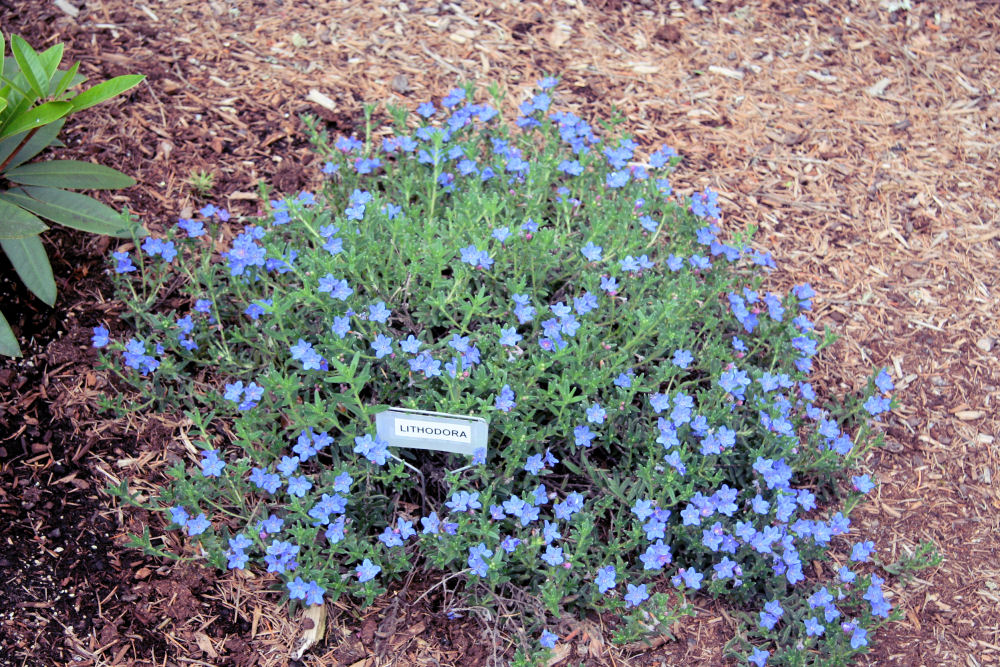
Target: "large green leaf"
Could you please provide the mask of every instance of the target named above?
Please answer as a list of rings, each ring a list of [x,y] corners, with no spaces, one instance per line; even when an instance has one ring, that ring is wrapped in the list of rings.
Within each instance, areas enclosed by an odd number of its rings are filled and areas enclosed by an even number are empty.
[[[21,357],[21,351],[17,340],[4,316],[0,312],[0,355],[15,357]]]
[[[54,188],[26,186],[8,191],[5,198],[37,215],[62,225],[88,232],[125,238],[131,235],[120,214],[109,207],[87,196]]]
[[[145,75],[122,75],[98,84],[82,92],[70,101],[74,112],[91,107],[119,94],[137,85],[145,79]]]
[[[7,165],[7,169],[12,169],[29,160],[46,148],[57,143],[57,137],[65,122],[64,118],[39,129],[21,148],[16,155]],[[0,164],[2,164],[19,145],[26,133],[22,133],[0,140]]]
[[[53,306],[56,298],[56,288],[51,267],[41,240],[37,235],[21,239],[0,239],[0,246],[5,252],[15,270],[27,288],[49,306]]]
[[[0,133],[0,139],[22,132],[46,125],[60,119],[72,110],[72,105],[68,102],[48,102],[36,107],[27,109],[9,119],[6,125]]]
[[[49,78],[44,65],[38,55],[23,38],[17,35],[11,35],[11,51],[21,73],[25,78],[28,84],[39,98],[45,97],[49,89]]]
[[[36,236],[49,228],[34,215],[20,207],[3,199],[5,193],[0,193],[0,239],[7,239],[24,238],[30,236]]]
[[[51,86],[61,61],[64,50],[64,46],[61,42],[54,45],[39,55],[39,60],[42,64],[46,73],[48,86],[47,89],[51,95]]]
[[[134,179],[112,168],[87,162],[71,160],[54,160],[32,163],[6,172],[5,177],[11,181],[24,185],[76,189],[115,189],[129,187],[135,184]]]

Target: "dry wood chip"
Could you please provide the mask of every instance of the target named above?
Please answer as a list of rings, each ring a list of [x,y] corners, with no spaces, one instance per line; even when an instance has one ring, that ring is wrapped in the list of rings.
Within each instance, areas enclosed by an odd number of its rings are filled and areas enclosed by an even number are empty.
[[[726,77],[739,80],[743,79],[745,75],[744,72],[730,68],[712,65],[708,68],[711,73],[719,74]]]
[[[313,102],[330,111],[337,111],[337,104],[328,96],[316,89],[311,89],[306,98],[309,101]]]
[[[76,18],[79,14],[79,9],[71,4],[66,0],[53,0],[56,7],[71,17]]]
[[[808,70],[806,74],[817,81],[824,83],[832,83],[838,80],[836,76],[832,75],[825,74],[812,70]]]
[[[890,78],[885,77],[866,89],[867,94],[873,97],[881,97],[892,82]]]
[[[548,35],[547,40],[550,46],[554,49],[558,49],[568,42],[572,34],[572,29],[568,24],[560,22],[556,24]]]
[[[209,658],[214,659],[218,657],[219,655],[214,648],[208,635],[199,631],[194,633],[197,645],[205,654]]]

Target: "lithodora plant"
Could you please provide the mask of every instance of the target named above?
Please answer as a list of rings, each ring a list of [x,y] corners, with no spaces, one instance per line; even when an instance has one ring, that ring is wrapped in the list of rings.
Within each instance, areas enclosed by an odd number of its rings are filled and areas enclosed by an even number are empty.
[[[692,596],[724,597],[745,613],[746,625],[729,647],[736,658],[756,664],[805,664],[810,655],[839,661],[866,650],[870,633],[891,615],[869,541],[850,542],[850,511],[874,483],[852,469],[878,438],[870,422],[892,408],[892,381],[884,370],[874,373],[863,396],[837,401],[819,395],[809,380],[814,358],[831,339],[810,321],[814,291],[807,283],[781,295],[766,288],[773,257],[753,244],[751,230],[725,232],[716,192],[675,193],[668,177],[681,158],[667,146],[643,155],[631,137],[603,137],[574,113],[550,110],[555,80],[546,78],[520,108],[515,128],[502,124],[495,106],[472,102],[474,90],[462,87],[409,113],[393,106],[384,125],[367,106],[365,136],[327,138],[306,118],[328,179],[322,193],[270,198],[265,215],[247,221],[221,254],[215,252],[230,214],[210,204],[160,238],[147,238],[136,253],[114,252],[114,268],[134,334],[112,342],[105,326],[94,328],[103,366],[142,393],[145,409],[186,414],[189,457],[171,468],[172,485],[147,505],[162,511],[170,536],[136,535],[135,544],[163,556],[198,559],[217,569],[262,568],[273,574],[290,604],[316,605],[348,595],[367,605],[415,566],[442,573],[447,586],[460,582],[469,601],[494,610],[514,599],[524,606],[517,663],[543,658],[558,640],[566,615],[609,612],[621,642],[663,629],[690,610]],[[464,455],[392,446],[372,420],[389,407],[480,417],[489,421],[487,445]],[[806,563],[834,561],[820,575]],[[134,502],[126,481],[114,493]],[[172,289],[176,311],[161,305]]]

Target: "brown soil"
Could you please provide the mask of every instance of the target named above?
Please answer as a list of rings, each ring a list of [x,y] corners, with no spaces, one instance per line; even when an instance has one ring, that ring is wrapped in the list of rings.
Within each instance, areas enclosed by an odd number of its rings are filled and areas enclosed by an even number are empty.
[[[902,405],[887,421],[888,443],[865,462],[883,485],[855,517],[861,535],[875,540],[884,561],[892,561],[929,538],[939,545],[945,561],[891,597],[907,617],[881,634],[868,664],[979,665],[1000,663],[1000,493],[998,319],[1000,228],[1000,102],[1000,7],[996,3],[948,0],[891,13],[875,0],[802,2],[662,1],[399,3],[256,0],[67,0],[75,18],[53,2],[4,0],[2,27],[43,48],[60,41],[96,82],[123,73],[146,73],[148,81],[129,95],[69,121],[61,154],[117,167],[139,179],[130,190],[101,195],[114,206],[127,206],[155,231],[205,202],[185,183],[194,170],[216,175],[210,199],[239,215],[254,212],[259,178],[290,194],[316,181],[298,114],[319,114],[333,133],[349,133],[363,125],[362,102],[392,100],[408,105],[443,94],[459,80],[497,81],[517,100],[545,72],[563,77],[559,103],[587,117],[606,116],[613,104],[646,146],[667,142],[686,156],[674,186],[683,192],[709,185],[721,192],[727,229],[755,226],[780,263],[779,283],[810,281],[819,293],[817,318],[844,336],[824,355],[816,380],[829,391],[855,390],[874,366],[893,368]],[[104,268],[110,241],[56,230],[46,236],[61,296],[51,311],[23,292],[0,257],[3,310],[19,333],[27,358],[0,364],[0,665],[292,665],[287,655],[301,629],[277,607],[267,577],[219,577],[126,549],[124,534],[141,528],[144,516],[115,508],[103,488],[124,475],[156,482],[177,425],[143,418],[110,422],[96,407],[110,380],[94,370],[89,329],[100,322],[121,329]],[[508,647],[475,608],[450,621],[448,592],[419,577],[362,612],[342,601],[331,606],[326,640],[305,659],[313,664],[485,664]],[[623,653],[604,641],[600,625],[565,623],[566,646],[586,664],[721,664],[720,649],[735,623],[723,608],[710,604],[678,630],[676,641]],[[333,100],[329,109],[309,100],[313,88]]]

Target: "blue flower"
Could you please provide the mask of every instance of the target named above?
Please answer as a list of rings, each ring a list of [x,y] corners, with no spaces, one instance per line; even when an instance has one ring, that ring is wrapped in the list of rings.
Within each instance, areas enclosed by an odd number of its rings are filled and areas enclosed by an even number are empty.
[[[589,241],[581,250],[581,252],[588,261],[597,262],[602,259],[602,253],[603,249],[602,246],[595,245],[592,241]]]
[[[353,294],[353,290],[349,285],[347,281],[343,279],[338,279],[329,273],[319,279],[318,291],[330,294],[332,298],[343,301]]]
[[[644,499],[638,499],[631,509],[632,512],[637,516],[640,521],[644,521],[654,513],[654,507],[651,501]]]
[[[115,269],[116,273],[120,274],[137,271],[137,267],[133,265],[130,255],[126,252],[123,251],[119,252],[114,252],[112,256],[117,262]]]
[[[748,661],[759,667],[765,667],[770,656],[769,652],[758,647],[754,647],[753,651],[748,657]]]
[[[324,534],[330,544],[336,544],[345,538],[345,534],[346,518],[341,515],[338,519],[330,524]]]
[[[544,630],[541,635],[539,639],[539,644],[545,648],[551,649],[554,648],[559,636],[553,633],[548,630]]]
[[[411,334],[406,339],[399,342],[400,347],[403,352],[416,355],[423,343]]]
[[[105,327],[100,325],[93,328],[92,345],[95,348],[102,348],[109,344],[109,330]]]
[[[353,481],[353,479],[349,473],[345,472],[342,472],[336,476],[334,480],[333,489],[336,492],[345,494],[350,492],[350,487]]]
[[[592,423],[603,424],[607,413],[598,403],[593,403],[586,411],[587,421]]]
[[[732,396],[737,400],[745,400],[745,395],[744,390],[751,382],[746,372],[735,367],[731,367],[722,373],[718,382],[719,386]]]
[[[860,627],[856,627],[853,631],[850,644],[852,648],[856,650],[868,644],[867,630]]]
[[[882,367],[875,379],[875,386],[881,391],[886,393],[890,392],[894,389],[894,385],[890,376],[886,369]]]
[[[378,360],[392,353],[391,344],[392,346],[393,339],[382,334],[378,334],[375,340],[371,344],[371,348],[375,351],[375,355]]]
[[[335,142],[335,148],[341,152],[348,153],[363,147],[363,143],[359,140],[353,137],[338,137]]]
[[[255,528],[258,532],[262,532],[270,534],[275,534],[281,531],[284,523],[283,519],[272,514],[270,514],[267,519],[260,520]]]
[[[542,454],[533,454],[527,458],[526,464],[524,465],[523,469],[531,474],[537,475],[544,467]]]
[[[322,604],[325,591],[316,581],[309,581],[305,602],[308,605],[317,605]]]
[[[279,472],[286,477],[290,476],[298,467],[300,460],[298,456],[282,456],[281,462],[276,467]]]
[[[700,590],[704,575],[699,572],[694,568],[682,568],[679,571],[679,575],[684,584],[695,590]]]
[[[479,492],[470,492],[462,490],[453,494],[450,500],[444,504],[454,512],[459,512],[472,511],[475,509],[479,509],[483,506],[479,501]]]
[[[297,576],[294,580],[287,583],[286,585],[288,589],[290,599],[305,599],[307,593],[308,587],[301,577]]]
[[[349,316],[335,316],[333,324],[331,327],[332,332],[342,339],[346,336],[350,329],[350,320]]]
[[[481,542],[479,544],[469,548],[469,553],[467,562],[470,568],[480,577],[486,577],[489,566],[489,564],[485,561],[493,556],[493,552],[486,547],[485,543]]]
[[[881,397],[876,395],[872,395],[864,402],[863,406],[867,412],[873,416],[889,411],[891,407],[891,400],[886,397]]]
[[[506,553],[513,553],[521,542],[520,538],[515,538],[509,535],[504,537],[501,541],[500,546]]]
[[[813,609],[826,606],[833,601],[833,596],[829,592],[826,587],[823,587],[818,590],[808,597],[807,601],[811,609]]]
[[[227,569],[236,569],[241,570],[245,569],[246,565],[249,560],[250,556],[241,549],[231,549],[226,552],[227,558]]]
[[[188,520],[186,524],[187,531],[189,536],[197,535],[205,532],[211,525],[205,514],[201,513],[196,518]]]
[[[522,336],[518,333],[514,327],[509,327],[507,328],[501,328],[500,333],[499,344],[503,346],[516,346],[519,341],[522,340]]]
[[[574,439],[576,446],[583,447],[591,447],[592,440],[596,437],[596,433],[592,432],[588,425],[581,425],[574,428]]]
[[[640,561],[643,562],[644,570],[660,570],[668,564],[672,562],[672,554],[669,546],[664,544],[663,540],[657,540],[654,544],[650,545],[640,557]]]
[[[693,360],[693,355],[689,350],[679,349],[675,351],[672,360],[673,364],[682,369],[687,369],[690,364]]]
[[[199,237],[205,234],[205,229],[203,223],[200,221],[195,221],[190,219],[180,218],[178,221],[177,226],[186,232],[187,236],[190,238],[194,238]]]
[[[863,541],[863,542],[854,543],[850,559],[855,562],[866,562],[871,555],[875,550],[873,541]]]
[[[509,385],[505,384],[501,390],[500,394],[495,398],[495,408],[500,411],[507,412],[516,407],[515,396]]]
[[[171,522],[180,526],[185,525],[189,518],[190,518],[186,510],[180,506],[176,506],[171,508],[170,507]]]
[[[218,458],[218,453],[214,450],[209,450],[201,452],[203,459],[201,463],[202,473],[204,477],[219,477],[226,463]]]
[[[288,493],[296,497],[302,498],[313,486],[306,476],[302,476],[289,478],[287,485]]]
[[[629,583],[627,585],[627,591],[624,598],[630,607],[637,607],[644,601],[649,598],[646,585],[642,584],[637,586]]]
[[[383,301],[380,301],[375,304],[369,306],[369,319],[376,322],[385,323],[390,315],[391,312]]]
[[[616,571],[614,566],[609,565],[599,569],[595,579],[595,583],[598,587],[599,592],[603,594],[616,587]]]
[[[377,436],[373,439],[369,433],[363,436],[355,438],[355,446],[353,451],[360,454],[372,462],[380,466],[385,464],[388,454],[387,443]]]
[[[804,621],[806,632],[808,636],[819,636],[825,633],[825,628],[816,617],[810,617]]]
[[[390,548],[403,545],[403,540],[397,531],[394,531],[391,526],[386,526],[383,532],[379,535],[378,539],[388,548]]]
[[[563,549],[550,544],[548,545],[544,554],[542,554],[541,559],[551,566],[558,566],[564,562]]]
[[[448,108],[456,107],[466,96],[465,90],[458,88],[453,88],[448,95],[442,98],[442,105]]]
[[[853,476],[852,481],[854,488],[861,493],[867,493],[873,489],[875,485],[868,474],[858,476]]]
[[[359,583],[363,583],[372,579],[381,571],[381,567],[374,564],[370,559],[365,558],[362,563],[355,568],[358,577]]]

